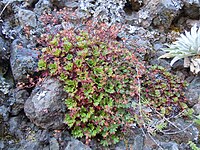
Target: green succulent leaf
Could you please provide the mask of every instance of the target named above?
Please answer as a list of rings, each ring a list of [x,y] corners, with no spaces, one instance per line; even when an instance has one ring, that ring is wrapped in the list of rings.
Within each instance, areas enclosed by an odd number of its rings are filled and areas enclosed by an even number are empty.
[[[104,89],[107,93],[114,93],[115,92],[114,87],[114,85],[110,82],[108,82]]]
[[[63,46],[63,47],[65,51],[65,52],[69,52],[69,50],[73,47],[72,43],[71,43],[68,41],[64,41]]]
[[[65,121],[70,128],[74,125],[75,121],[76,123],[75,117],[72,117],[68,114],[66,114],[65,117]]]
[[[67,65],[65,65],[64,69],[67,71],[71,71],[73,68],[73,63],[69,62],[68,61]]]
[[[83,62],[81,59],[77,59],[76,58],[75,63],[77,66],[77,67],[81,67]]]
[[[59,38],[58,40],[55,36],[51,42],[50,40],[50,44],[55,45],[53,46],[58,46],[58,42]]]
[[[42,59],[40,59],[38,63],[38,69],[41,70],[46,70],[47,66],[46,61],[45,61]]]
[[[72,131],[72,135],[76,138],[82,138],[84,135],[81,127],[76,126]]]
[[[49,68],[51,74],[55,74],[56,73],[58,68],[56,63],[52,63],[48,65],[48,69]]]
[[[71,54],[69,54],[66,56],[67,60],[72,60],[73,59],[73,55]]]
[[[61,49],[56,49],[53,53],[56,57],[60,57],[59,56],[61,53]]]
[[[65,100],[65,104],[66,104],[68,109],[71,109],[76,107],[77,106],[77,102],[73,99],[72,98],[68,98]]]

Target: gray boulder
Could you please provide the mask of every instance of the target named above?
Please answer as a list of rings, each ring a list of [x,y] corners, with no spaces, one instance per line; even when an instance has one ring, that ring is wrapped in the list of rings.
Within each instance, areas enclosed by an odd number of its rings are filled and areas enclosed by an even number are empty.
[[[37,23],[36,16],[34,12],[29,10],[23,9],[19,9],[17,15],[16,13],[16,18],[18,18],[19,22],[22,27],[27,26],[36,27]]]
[[[15,117],[11,117],[9,121],[9,130],[10,134],[16,136],[18,138],[23,139],[23,134],[21,130],[20,129],[20,125],[22,125],[22,118],[19,118],[23,116],[17,116]]]
[[[14,115],[18,115],[22,110],[23,112],[24,107],[24,104],[27,99],[28,99],[29,95],[29,93],[25,90],[16,90],[13,92],[13,96],[8,100],[12,101],[13,99],[13,103],[11,107],[11,114]]]
[[[62,127],[63,123],[65,109],[65,105],[63,102],[64,95],[63,91],[62,86],[57,79],[49,78],[48,78],[44,80],[44,82],[40,85],[36,86],[31,95],[27,100],[25,103],[24,110],[27,117],[35,124],[40,127],[47,129],[57,129],[61,127]]]
[[[26,82],[27,79],[27,75],[33,75],[35,71],[36,73],[37,68],[38,54],[38,52],[30,49],[24,48],[25,47],[19,45],[22,45],[20,41],[18,39],[14,41],[13,42],[11,48],[11,56],[10,60],[11,68],[13,75],[15,81],[18,82]]]
[[[39,0],[36,4],[34,10],[35,14],[39,16],[40,16],[46,11],[47,11],[51,10],[52,6],[51,2],[48,0]]]
[[[124,13],[125,13],[123,9],[127,1],[125,0],[114,0],[116,1],[110,0],[79,0],[79,17],[83,16],[87,18],[91,17],[91,15],[93,19],[98,22],[105,22],[109,24],[112,24],[118,22],[123,22],[124,18],[123,20]]]
[[[75,139],[71,139],[73,140],[69,141],[65,149],[66,150],[91,150],[91,148],[90,148],[86,145],[85,145],[81,142]]]
[[[55,139],[57,138],[51,138],[49,142],[50,144],[50,150],[59,150],[59,144],[57,140]]]
[[[151,0],[138,12],[139,18],[139,23],[141,23],[143,27],[147,28],[148,27],[151,25],[155,26],[162,29],[168,29],[170,26],[175,17],[176,17],[180,14],[180,10],[181,10],[183,6],[181,1],[179,0],[161,0],[163,1],[155,0]]]
[[[168,150],[179,150],[178,144],[174,142],[161,142],[160,145],[163,149]]]
[[[198,103],[200,100],[200,77],[195,77],[188,87],[187,91],[186,92],[186,96],[188,100],[188,105],[191,107]]]

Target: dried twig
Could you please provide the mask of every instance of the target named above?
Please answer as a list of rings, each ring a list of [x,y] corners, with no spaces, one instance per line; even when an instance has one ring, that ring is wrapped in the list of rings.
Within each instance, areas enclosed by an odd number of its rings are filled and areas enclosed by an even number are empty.
[[[166,132],[162,131],[162,133],[168,135],[177,134],[183,132],[189,128],[193,125],[194,125],[194,122],[192,122],[192,123],[183,129],[179,130],[180,131],[170,132]]]
[[[10,1],[8,1],[0,13],[0,19],[1,17],[1,16],[5,10],[6,8],[10,3]]]
[[[152,137],[150,133],[148,133],[148,135],[157,146],[162,150],[164,150],[156,140]]]
[[[151,107],[151,109],[153,109],[156,113],[160,115],[160,117],[161,115],[163,119],[172,125],[176,128],[180,130],[182,129],[180,128],[169,120],[170,119],[163,117],[165,116],[162,116],[162,114],[161,114],[157,111]]]

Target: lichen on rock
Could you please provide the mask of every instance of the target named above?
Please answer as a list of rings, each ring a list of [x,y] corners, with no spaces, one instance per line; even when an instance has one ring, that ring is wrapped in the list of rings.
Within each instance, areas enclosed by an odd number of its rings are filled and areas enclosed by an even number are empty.
[[[112,24],[116,22],[121,22],[123,19],[124,11],[123,9],[126,3],[126,0],[117,0],[113,1],[107,0],[80,0],[80,4],[79,8],[81,12],[87,16],[92,16],[97,22],[97,20],[102,22],[106,22],[110,24]]]

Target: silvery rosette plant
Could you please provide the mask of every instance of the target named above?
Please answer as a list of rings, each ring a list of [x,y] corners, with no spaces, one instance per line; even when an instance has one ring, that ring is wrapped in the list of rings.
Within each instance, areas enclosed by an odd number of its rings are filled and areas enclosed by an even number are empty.
[[[190,67],[190,71],[194,73],[194,74],[198,74],[199,71],[200,73],[200,31],[199,26],[198,28],[196,24],[191,28],[191,32],[185,31],[185,34],[180,34],[180,37],[174,42],[170,45],[167,44],[168,48],[163,48],[161,49],[169,53],[167,53],[159,57],[160,58],[170,58],[174,57],[171,62],[170,64],[171,66],[177,61],[180,59],[184,58],[184,67]]]

